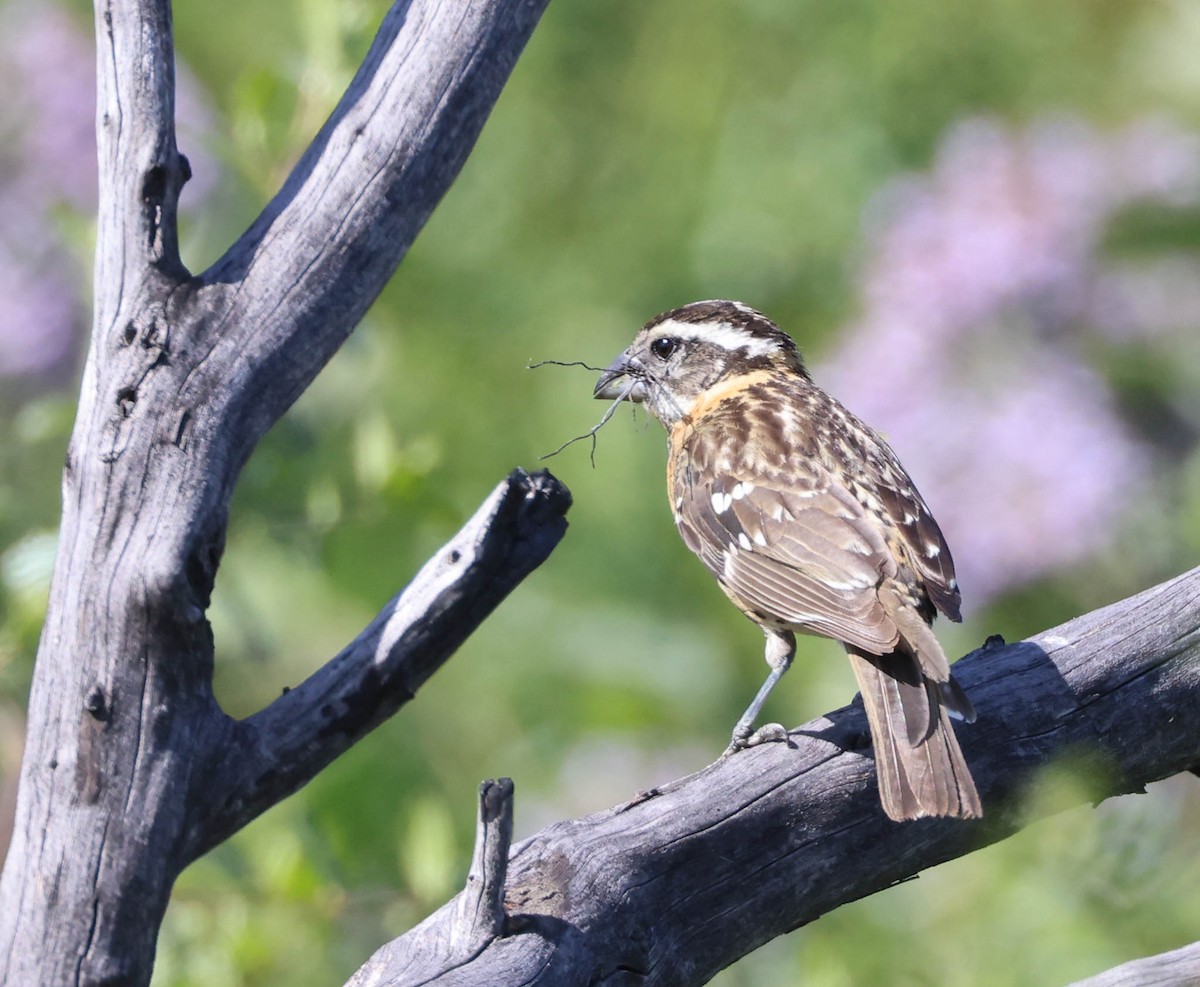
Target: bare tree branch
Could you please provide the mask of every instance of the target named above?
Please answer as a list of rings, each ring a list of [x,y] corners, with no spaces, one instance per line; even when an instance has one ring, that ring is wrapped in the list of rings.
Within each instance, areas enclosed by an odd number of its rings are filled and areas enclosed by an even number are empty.
[[[191,301],[212,313],[205,332],[214,360],[204,359],[180,396],[185,407],[212,390],[215,375],[236,366],[236,379],[219,378],[221,399],[242,424],[243,438],[253,442],[294,401],[361,319],[460,170],[515,63],[548,0],[460,0],[399,0],[386,16],[367,57],[339,105],[273,201],[239,241],[191,287]]]
[[[481,783],[475,847],[466,887],[460,895],[419,927],[425,932],[417,937],[416,931],[384,947],[354,975],[346,987],[380,987],[385,984],[417,984],[428,970],[454,971],[475,961],[486,947],[494,949],[497,940],[510,932],[505,909],[504,892],[513,826],[513,784],[509,778]],[[506,977],[497,983],[520,982]]]
[[[176,207],[179,193],[190,174],[186,160],[179,155],[175,142],[174,98],[175,84],[171,12],[168,0],[100,0],[95,6],[98,45],[97,124],[100,206],[95,276],[97,285],[129,284],[154,269],[178,278],[184,274],[178,255]],[[113,317],[126,299],[114,292],[97,292],[97,302],[115,304],[115,309],[97,315],[97,327],[114,328]],[[139,52],[139,61],[127,61],[127,54]]]
[[[513,830],[513,785],[511,779],[504,778],[497,781],[488,780],[481,784],[475,848],[464,892],[456,899],[458,911],[452,930],[456,934],[450,945],[452,951],[473,954],[505,930],[504,891]]]
[[[313,675],[237,726],[220,772],[224,797],[199,833],[201,853],[313,778],[318,772],[406,703],[513,589],[547,557],[566,531],[565,513],[571,502],[569,491],[547,472],[528,474],[519,469],[502,482],[458,534],[425,565],[409,586],[386,606],[359,637]]]
[[[1200,941],[1172,951],[1131,961],[1094,976],[1073,983],[1070,987],[1178,987],[1200,983]]]
[[[1031,820],[1018,812],[1018,797],[1035,772],[1070,750],[1087,752],[1105,767],[1090,796],[1096,800],[1143,789],[1146,784],[1200,764],[1200,735],[1193,715],[1200,692],[1200,573],[1198,569],[1145,592],[1014,645],[980,648],[954,666],[979,711],[979,720],[959,733],[985,804],[986,819],[976,822],[930,819],[897,825],[880,810],[862,706],[847,707],[792,731],[791,745],[769,744],[751,749],[594,816],[556,824],[515,847],[509,865],[506,932],[473,957],[449,956],[432,945],[451,940],[464,911],[453,900],[406,935],[382,947],[350,982],[355,985],[453,984],[457,985],[596,984],[694,985],[771,939],[844,904],[896,884],[930,867],[1004,838]]]
[[[210,272],[193,279],[177,257],[176,202],[189,168],[174,146],[172,29],[168,0],[96,0],[101,194],[92,338],[63,479],[63,516],[51,595],[33,679],[15,825],[0,884],[0,985],[142,984],[150,980],[155,940],[174,878],[196,853],[302,782],[399,703],[395,691],[344,724],[344,736],[309,746],[309,759],[272,773],[264,758],[296,751],[314,727],[280,722],[326,688],[361,701],[367,674],[356,691],[349,657],[251,724],[235,724],[211,696],[215,644],[205,615],[224,545],[229,500],[240,469],[254,446],[332,355],[376,296],[462,165],[547,0],[397,1],[353,86],[275,201]],[[475,595],[446,604],[472,628],[561,537],[566,493],[551,480],[531,480],[522,500],[515,481],[495,517],[497,535],[480,543],[480,574],[493,565],[494,582],[472,582]],[[432,673],[457,642],[437,614],[411,624],[411,687]],[[254,754],[239,768],[261,768],[255,778],[231,769],[233,748]]]

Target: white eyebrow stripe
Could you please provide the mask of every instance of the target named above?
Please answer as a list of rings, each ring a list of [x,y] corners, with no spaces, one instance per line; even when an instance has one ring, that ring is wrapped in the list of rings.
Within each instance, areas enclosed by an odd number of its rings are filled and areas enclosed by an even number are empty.
[[[682,339],[692,339],[713,344],[730,351],[744,349],[750,357],[764,356],[779,351],[779,343],[773,340],[754,337],[727,322],[694,324],[670,320],[655,327],[655,332],[667,336],[676,336]]]

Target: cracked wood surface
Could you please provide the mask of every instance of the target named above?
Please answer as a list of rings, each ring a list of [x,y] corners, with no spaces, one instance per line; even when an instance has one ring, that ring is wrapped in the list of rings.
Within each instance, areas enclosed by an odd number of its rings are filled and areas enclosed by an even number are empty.
[[[506,932],[472,955],[448,957],[438,945],[462,937],[462,910],[452,901],[412,931],[383,947],[357,974],[354,985],[475,984],[497,987],[534,984],[694,985],[771,939],[837,908],[1009,835],[1032,819],[1017,813],[1018,796],[1036,771],[1068,751],[1087,750],[1107,767],[1091,798],[1141,791],[1145,785],[1200,764],[1200,733],[1195,728],[1196,695],[1200,694],[1200,569],[1019,643],[982,648],[956,663],[955,671],[977,707],[978,721],[958,731],[986,807],[983,821],[934,820],[894,824],[880,812],[864,714],[857,703],[791,731],[791,742],[757,746],[597,815],[553,825],[513,848],[509,864]],[[1195,950],[1171,961],[1200,977]],[[1135,983],[1117,978],[1095,984]]]
[[[63,517],[50,601],[34,674],[14,831],[0,882],[0,984],[18,987],[77,984],[140,985],[149,981],[157,932],[174,879],[189,860],[304,782],[403,702],[561,537],[569,494],[550,477],[510,476],[470,532],[479,555],[431,595],[400,597],[352,647],[287,700],[242,724],[228,718],[212,698],[214,643],[205,615],[224,545],[228,506],[241,467],[257,443],[342,344],[385,283],[461,167],[548,0],[398,0],[388,12],[358,75],[281,190],[241,238],[209,270],[192,276],[178,257],[175,202],[191,171],[175,142],[173,46],[169,0],[97,0],[99,209],[92,336],[63,477]],[[308,743],[302,734],[329,726],[302,701],[327,687],[339,693],[345,717],[323,742]],[[368,638],[381,629],[397,638],[372,652]]]

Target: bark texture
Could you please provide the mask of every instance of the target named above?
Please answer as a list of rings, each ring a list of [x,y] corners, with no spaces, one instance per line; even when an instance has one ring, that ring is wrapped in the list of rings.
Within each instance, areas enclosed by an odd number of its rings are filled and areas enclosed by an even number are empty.
[[[1095,976],[1074,983],[1069,987],[1176,987],[1200,984],[1200,941],[1175,950],[1125,963]]]
[[[257,443],[340,346],[382,287],[464,162],[547,0],[403,0],[391,8],[355,81],[275,199],[214,267],[193,277],[178,257],[176,204],[190,167],[175,145],[171,15],[168,0],[99,0],[97,6],[99,200],[92,339],[64,473],[60,546],[32,689],[15,827],[0,886],[0,983],[13,986],[75,984],[140,985],[149,981],[157,932],[174,879],[188,862],[300,785],[404,702],[515,584],[546,557],[564,531],[569,495],[551,476],[516,473],[503,482],[464,531],[361,636],[310,680],[243,723],[227,718],[211,696],[214,644],[205,614],[222,551],[230,496],[241,467]]]
[[[556,824],[514,847],[508,867],[503,936],[467,930],[476,913],[453,900],[415,929],[380,949],[350,982],[356,987],[428,984],[507,985],[697,985],[755,948],[838,907],[907,879],[920,871],[1008,836],[1030,819],[1016,815],[1016,796],[1038,770],[1066,752],[1086,752],[1102,766],[1092,800],[1142,790],[1146,784],[1200,765],[1200,737],[1193,717],[1200,685],[1200,573],[1200,568],[1139,595],[1013,645],[989,645],[954,664],[956,676],[977,706],[977,723],[958,729],[983,801],[985,818],[977,821],[933,819],[893,824],[880,811],[865,716],[859,703],[792,730],[789,744],[770,743],[749,749],[592,817]],[[1194,947],[1111,971],[1094,984],[1200,983],[1200,953]],[[1137,980],[1166,971],[1174,980]]]

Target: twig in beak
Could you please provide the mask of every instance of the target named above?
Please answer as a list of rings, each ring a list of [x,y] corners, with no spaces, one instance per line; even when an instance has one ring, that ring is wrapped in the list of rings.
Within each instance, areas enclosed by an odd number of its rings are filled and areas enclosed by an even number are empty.
[[[566,362],[554,360],[544,360],[528,365],[527,369],[536,369],[547,365],[551,365],[565,367],[581,367],[590,371],[602,373],[605,368],[594,367],[582,361],[576,361]]]
[[[626,400],[638,382],[636,379],[630,379],[604,413],[599,422],[588,431],[565,442],[551,453],[539,457],[539,461],[543,461],[556,455],[572,444],[585,439],[591,438],[590,463],[595,469],[595,455],[597,444],[596,434],[614,415],[618,406]]]

